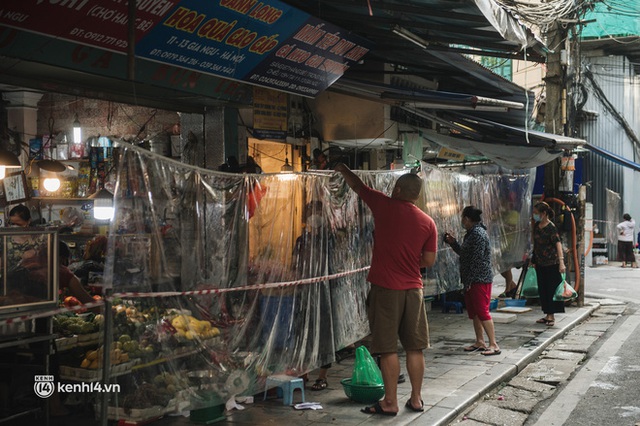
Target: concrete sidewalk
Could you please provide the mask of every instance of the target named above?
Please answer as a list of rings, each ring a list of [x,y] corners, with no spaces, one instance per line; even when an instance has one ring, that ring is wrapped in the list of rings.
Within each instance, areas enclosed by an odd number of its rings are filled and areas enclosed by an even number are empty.
[[[351,377],[354,359],[350,358],[333,365],[328,376],[329,387],[323,391],[311,392],[310,387],[318,372],[312,372],[305,392],[306,402],[318,402],[323,406],[323,410],[296,410],[292,407],[282,405],[282,399],[257,400],[244,411],[232,411],[227,418],[227,423],[242,425],[263,425],[274,424],[297,425],[327,424],[356,425],[368,423],[402,425],[445,425],[452,421],[468,407],[497,385],[508,380],[537,358],[546,347],[576,325],[588,318],[597,305],[586,305],[581,308],[571,307],[563,314],[557,314],[555,326],[550,328],[534,322],[542,316],[539,306],[532,306],[529,312],[514,314],[495,313],[496,333],[502,353],[496,356],[483,356],[479,352],[469,353],[463,351],[464,347],[475,341],[472,323],[465,314],[443,313],[437,306],[428,314],[431,336],[431,348],[425,352],[426,366],[423,389],[424,413],[415,413],[403,407],[410,394],[409,380],[398,386],[400,413],[394,417],[364,414],[359,411],[364,405],[347,399],[340,383],[341,379]],[[401,355],[402,369],[405,374],[403,353]],[[299,402],[300,395],[296,392],[294,402]],[[505,322],[512,317],[514,322]]]

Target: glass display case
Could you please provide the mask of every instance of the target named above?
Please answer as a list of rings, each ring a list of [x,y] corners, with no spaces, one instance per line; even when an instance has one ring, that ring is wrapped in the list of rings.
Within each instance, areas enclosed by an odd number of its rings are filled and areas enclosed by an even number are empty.
[[[57,230],[50,230],[42,228],[29,227],[27,228],[0,228],[0,318],[6,318],[35,310],[51,309],[58,305],[58,237]]]

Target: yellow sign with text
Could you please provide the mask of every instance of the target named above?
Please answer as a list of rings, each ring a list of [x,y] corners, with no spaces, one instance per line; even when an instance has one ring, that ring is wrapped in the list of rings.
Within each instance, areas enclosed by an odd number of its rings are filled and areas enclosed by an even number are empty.
[[[439,151],[437,157],[439,158],[456,161],[462,161],[465,159],[465,155],[456,151],[446,148],[442,147]]]

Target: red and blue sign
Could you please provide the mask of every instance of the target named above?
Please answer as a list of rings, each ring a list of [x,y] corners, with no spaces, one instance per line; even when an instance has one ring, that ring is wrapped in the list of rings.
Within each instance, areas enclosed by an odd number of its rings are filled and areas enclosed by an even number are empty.
[[[287,92],[313,97],[339,79],[348,68],[362,59],[371,48],[371,43],[356,35],[276,0],[217,0],[213,1],[191,0],[138,0],[136,4],[135,27],[135,56],[149,60]],[[123,54],[127,53],[128,6],[126,0],[115,0],[108,2],[97,0],[60,1],[56,0],[3,0],[0,12],[0,25],[31,31]]]

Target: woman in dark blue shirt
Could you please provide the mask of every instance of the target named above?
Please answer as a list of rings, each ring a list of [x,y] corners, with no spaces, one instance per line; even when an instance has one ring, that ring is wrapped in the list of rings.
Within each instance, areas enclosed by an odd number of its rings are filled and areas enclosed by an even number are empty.
[[[485,356],[496,355],[501,353],[495,337],[495,328],[490,312],[491,293],[493,277],[493,272],[491,262],[491,252],[488,235],[481,219],[482,211],[472,206],[468,206],[463,209],[462,216],[462,225],[467,231],[461,245],[449,233],[445,233],[444,240],[460,256],[460,277],[464,286],[465,304],[469,318],[473,320],[474,329],[476,336],[476,340],[474,344],[465,348],[468,352],[480,350]],[[485,345],[484,334],[485,332],[489,340],[489,347]]]

